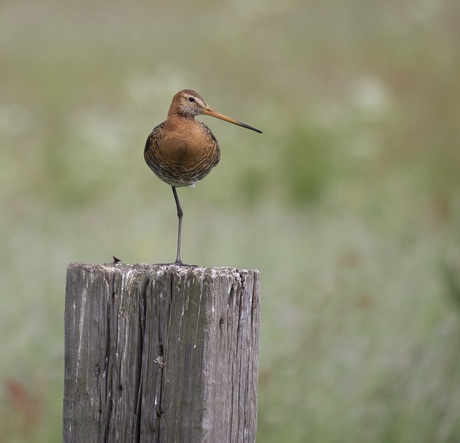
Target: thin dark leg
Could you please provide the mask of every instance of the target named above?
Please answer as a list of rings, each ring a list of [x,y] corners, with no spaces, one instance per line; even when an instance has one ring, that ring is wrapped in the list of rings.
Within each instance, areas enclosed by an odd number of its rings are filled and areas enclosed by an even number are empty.
[[[178,232],[177,253],[175,263],[178,264],[182,265],[183,263],[180,256],[181,243],[181,239],[182,223],[183,213],[178,196],[177,192],[175,187],[173,186],[172,188],[177,209],[178,223]]]

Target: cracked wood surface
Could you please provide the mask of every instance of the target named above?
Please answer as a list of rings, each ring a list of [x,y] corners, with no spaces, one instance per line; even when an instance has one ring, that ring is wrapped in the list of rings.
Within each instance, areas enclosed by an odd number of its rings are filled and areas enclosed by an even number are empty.
[[[258,337],[259,329],[259,271],[222,268],[182,267],[174,265],[113,264],[97,265],[75,263],[69,265],[67,273],[65,319],[65,369],[63,435],[64,442],[255,442],[257,413]]]

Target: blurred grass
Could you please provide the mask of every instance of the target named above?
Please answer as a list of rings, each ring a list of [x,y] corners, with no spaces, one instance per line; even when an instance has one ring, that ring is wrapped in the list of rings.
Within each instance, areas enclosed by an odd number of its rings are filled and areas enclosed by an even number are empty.
[[[180,190],[185,213],[183,255],[186,260],[206,265],[259,268],[262,274],[262,315],[258,439],[262,442],[452,442],[459,441],[460,384],[458,287],[460,279],[460,147],[459,66],[460,5],[453,1],[352,1],[225,2],[173,2],[159,7],[146,2],[83,2],[67,4],[49,0],[0,2],[0,231],[2,364],[0,368],[0,428],[3,442],[47,442],[60,440],[63,376],[63,321],[65,270],[70,261],[106,262],[115,254],[127,262],[158,262],[174,258],[176,219],[171,190],[152,175],[142,160],[143,143],[153,126],[163,120],[173,94],[186,86],[197,90],[218,110],[264,130],[261,136],[207,118],[222,147],[222,160],[217,169],[193,190]]]

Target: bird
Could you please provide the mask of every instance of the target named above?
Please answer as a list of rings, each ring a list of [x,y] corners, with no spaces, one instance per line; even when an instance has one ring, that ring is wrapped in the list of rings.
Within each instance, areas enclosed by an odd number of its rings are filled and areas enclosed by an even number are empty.
[[[217,139],[208,127],[200,121],[194,119],[197,115],[208,115],[262,134],[260,130],[215,111],[209,106],[201,95],[190,89],[184,89],[174,95],[165,121],[154,128],[147,138],[144,150],[144,157],[145,161],[154,174],[164,182],[171,186],[176,206],[178,221],[177,248],[175,265],[185,265],[181,258],[181,242],[183,213],[176,187],[195,187],[196,183],[206,177],[219,162],[220,158],[220,148]]]

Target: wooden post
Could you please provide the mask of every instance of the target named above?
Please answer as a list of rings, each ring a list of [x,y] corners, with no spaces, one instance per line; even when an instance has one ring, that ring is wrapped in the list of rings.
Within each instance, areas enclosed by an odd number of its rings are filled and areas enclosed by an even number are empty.
[[[63,442],[186,442],[255,442],[256,435],[259,313],[259,271],[222,268],[183,267],[174,265],[127,265],[118,263],[105,265],[70,264],[67,271],[65,318],[65,372],[63,430]]]

